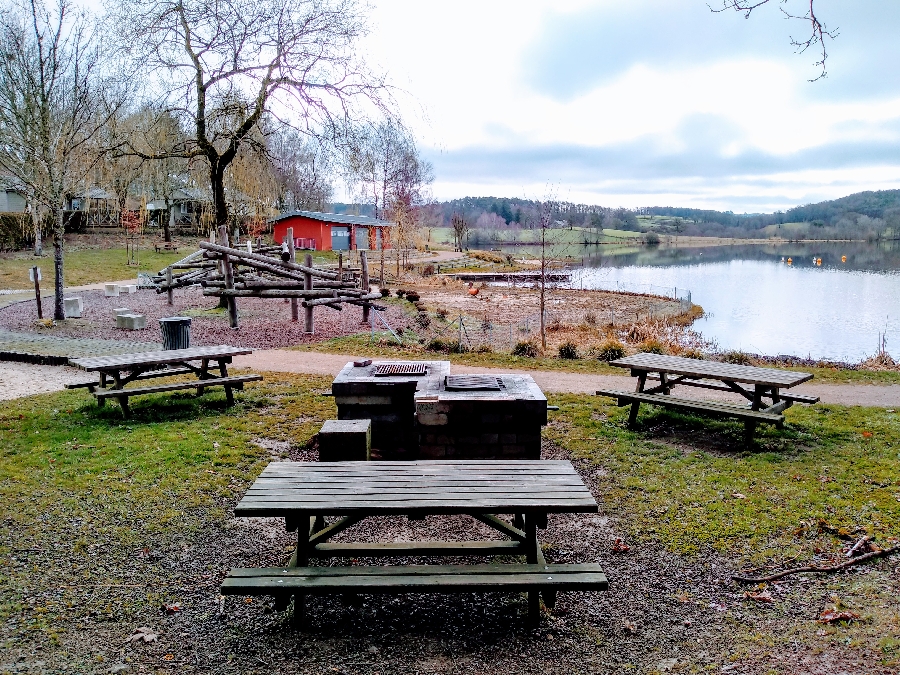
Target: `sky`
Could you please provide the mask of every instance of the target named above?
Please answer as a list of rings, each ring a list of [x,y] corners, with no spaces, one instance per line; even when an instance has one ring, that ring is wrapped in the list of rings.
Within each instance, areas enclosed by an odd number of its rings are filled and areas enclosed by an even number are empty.
[[[433,197],[440,200],[469,196],[548,198],[613,207],[684,206],[752,213],[774,211],[867,190],[900,188],[900,3],[896,0],[816,0],[816,14],[838,36],[828,44],[827,78],[816,81],[818,52],[796,53],[790,39],[808,37],[808,23],[786,18],[778,7],[802,14],[806,0],[773,1],[746,18],[734,12],[713,13],[705,0],[428,0],[372,0],[370,34],[360,48],[371,64],[385,72],[397,90],[397,103],[434,169]]]

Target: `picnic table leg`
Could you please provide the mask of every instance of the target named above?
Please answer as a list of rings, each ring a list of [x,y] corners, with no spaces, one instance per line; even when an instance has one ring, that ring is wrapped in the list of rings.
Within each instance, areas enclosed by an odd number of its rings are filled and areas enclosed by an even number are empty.
[[[756,384],[754,390],[753,399],[751,405],[751,409],[757,411],[762,408],[762,397],[766,394],[767,388],[766,386]],[[757,425],[757,423],[752,421],[747,421],[745,424],[745,440],[748,445],[752,443]]]
[[[122,395],[116,397],[125,418],[130,417],[130,411],[128,405],[128,395]],[[114,384],[113,389],[120,389],[124,390],[124,383],[123,385],[120,371],[113,371]]]
[[[539,544],[537,538],[537,514],[527,513],[525,516],[525,530],[526,562],[529,564],[538,564],[538,558]],[[533,628],[540,624],[540,590],[536,588],[528,591],[528,622]]]
[[[631,409],[628,421],[628,426],[633,426],[636,422],[641,402],[635,401],[631,405]],[[642,392],[645,388],[647,373],[643,372],[638,377],[637,383],[635,391],[638,392]]]
[[[312,527],[316,519],[303,516],[300,517],[297,529],[297,547],[295,556],[293,561],[295,567],[306,567],[309,563],[309,540]],[[304,612],[305,595],[300,593],[294,594],[294,602],[292,622],[295,627],[299,627],[302,623]]]
[[[233,406],[235,402],[233,392],[233,388],[229,385],[224,385],[227,403],[228,406]],[[218,366],[221,378],[228,377],[227,364],[226,359],[219,359]]]
[[[201,381],[208,378],[208,373],[209,359],[205,358],[201,360],[201,365],[200,372],[198,377]],[[197,397],[202,396],[204,392],[204,387],[200,386],[197,390]]]

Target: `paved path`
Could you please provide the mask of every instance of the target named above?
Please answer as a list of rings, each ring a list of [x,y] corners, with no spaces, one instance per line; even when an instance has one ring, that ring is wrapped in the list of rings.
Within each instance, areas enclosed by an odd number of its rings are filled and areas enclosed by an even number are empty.
[[[611,388],[629,391],[634,390],[635,380],[629,376],[600,375],[555,371],[489,368],[454,364],[451,371],[455,373],[519,373],[531,375],[545,392],[574,393],[592,393],[601,388]],[[259,350],[250,355],[236,357],[235,366],[267,371],[334,375],[354,357],[345,355],[287,350]],[[877,386],[873,385],[827,384],[810,383],[798,386],[791,391],[820,397],[822,403],[900,408],[900,385]],[[729,393],[703,390],[701,394],[688,394],[688,396],[715,400],[742,401],[738,396]]]

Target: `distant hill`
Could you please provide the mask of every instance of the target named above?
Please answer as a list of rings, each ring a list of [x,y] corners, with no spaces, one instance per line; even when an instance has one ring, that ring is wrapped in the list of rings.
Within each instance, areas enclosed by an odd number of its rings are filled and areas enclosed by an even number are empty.
[[[736,214],[732,212],[678,207],[646,207],[635,209],[615,209],[596,205],[551,202],[551,221],[557,226],[639,231],[689,235],[761,238],[776,236],[795,239],[816,238],[840,238],[867,239],[887,237],[900,238],[900,190],[861,192],[844,197],[766,214]],[[536,201],[514,198],[492,197],[467,197],[429,205],[427,221],[434,226],[448,226],[453,214],[461,214],[475,230],[496,230],[506,228],[533,228],[539,226],[542,204]],[[369,205],[333,204],[334,212],[370,215],[373,209]]]

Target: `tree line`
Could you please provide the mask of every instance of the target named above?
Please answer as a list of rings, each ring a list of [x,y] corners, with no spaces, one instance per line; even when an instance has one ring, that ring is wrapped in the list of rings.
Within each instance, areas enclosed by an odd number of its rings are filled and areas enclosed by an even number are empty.
[[[40,253],[44,233],[52,236],[56,285],[55,319],[63,319],[63,259],[67,199],[96,187],[114,195],[123,212],[129,196],[141,195],[164,201],[167,212],[176,192],[193,187],[207,205],[204,215],[211,229],[292,209],[325,209],[338,179],[353,189],[358,199],[372,202],[378,216],[397,221],[401,240],[426,200],[432,173],[398,114],[390,85],[359,56],[361,42],[367,31],[367,5],[357,0],[108,0],[103,16],[95,16],[68,0],[0,0],[0,178],[25,196],[34,227],[36,252]],[[171,237],[168,219],[162,224],[166,241]]]

